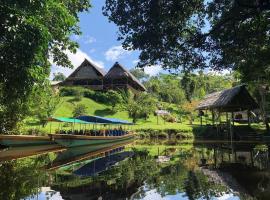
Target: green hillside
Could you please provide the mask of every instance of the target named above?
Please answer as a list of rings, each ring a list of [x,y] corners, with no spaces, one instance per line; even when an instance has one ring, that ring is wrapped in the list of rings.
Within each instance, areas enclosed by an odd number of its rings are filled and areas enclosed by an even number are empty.
[[[77,104],[82,104],[86,106],[87,110],[87,115],[94,115],[106,117],[116,118],[126,120],[132,122],[132,119],[128,115],[127,111],[122,111],[112,112],[110,106],[105,104],[99,103],[89,98],[84,97],[79,101],[77,102],[73,100],[75,98],[72,96],[67,96],[65,97],[61,97],[60,103],[58,105],[54,113],[53,117],[73,117],[72,113],[74,109]],[[137,125],[132,126],[132,129],[152,129],[156,130],[167,129],[174,129],[181,130],[185,132],[191,132],[192,128],[187,121],[180,123],[175,123],[165,122],[159,117],[157,125],[157,116],[151,115],[147,120],[141,119],[135,124]],[[72,128],[66,124],[64,126],[58,123],[53,122],[51,123],[47,123],[46,127],[42,127],[37,123],[28,123],[27,128],[35,129],[36,128],[43,130],[47,132],[54,132],[54,130],[61,128],[66,129]],[[75,128],[81,128],[77,124]],[[91,126],[88,127],[91,128]]]

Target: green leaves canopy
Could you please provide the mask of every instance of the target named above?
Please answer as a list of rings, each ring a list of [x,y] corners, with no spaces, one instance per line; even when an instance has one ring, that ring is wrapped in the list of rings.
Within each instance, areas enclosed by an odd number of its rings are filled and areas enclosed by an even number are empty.
[[[174,69],[183,69],[187,71],[197,69],[202,69],[208,67],[215,69],[226,69],[230,68],[238,70],[242,73],[244,78],[255,80],[260,77],[267,79],[266,74],[269,78],[269,61],[270,46],[269,48],[270,36],[269,32],[270,26],[269,16],[270,2],[265,0],[254,1],[252,0],[238,0],[234,1],[222,0],[213,0],[209,1],[199,0],[193,0],[189,1],[181,0],[143,0],[139,1],[121,0],[107,0],[103,10],[105,16],[106,16],[119,27],[119,40],[123,40],[123,45],[128,49],[134,49],[141,50],[139,66],[143,67],[147,65],[162,64],[164,68]]]
[[[5,131],[9,130],[15,127],[17,122],[21,120],[26,113],[23,111],[28,110],[27,99],[32,91],[33,85],[43,85],[50,72],[50,64],[48,61],[49,58],[58,65],[66,67],[72,67],[71,63],[65,53],[65,50],[76,51],[77,44],[69,39],[71,34],[80,34],[79,27],[76,25],[79,20],[78,13],[87,10],[90,5],[88,0],[67,0],[63,1],[59,0],[5,0],[1,2],[0,9],[0,73],[0,130]]]

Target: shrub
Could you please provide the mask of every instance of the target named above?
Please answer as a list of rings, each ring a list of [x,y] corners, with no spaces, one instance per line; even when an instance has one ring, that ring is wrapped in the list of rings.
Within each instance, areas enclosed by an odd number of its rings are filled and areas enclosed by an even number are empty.
[[[76,105],[73,111],[73,117],[76,117],[86,114],[86,106],[82,104],[77,104],[79,105]]]
[[[60,90],[60,96],[75,96],[77,90],[81,88],[78,87],[61,87]]]
[[[83,96],[82,97],[82,92],[80,90],[76,90],[74,96],[74,101],[81,101]]]
[[[36,135],[43,136],[47,135],[47,132],[43,130],[37,129],[28,129],[27,131],[27,135]]]

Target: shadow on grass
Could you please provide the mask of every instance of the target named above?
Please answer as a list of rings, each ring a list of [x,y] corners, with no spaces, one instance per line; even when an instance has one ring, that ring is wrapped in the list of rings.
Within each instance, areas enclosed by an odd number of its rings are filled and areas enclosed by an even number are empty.
[[[93,113],[98,116],[102,116],[103,117],[108,115],[112,115],[116,113],[116,111],[114,111],[108,108],[100,110],[97,110]]]
[[[69,99],[66,101],[74,105],[76,103],[81,101],[76,99],[77,98],[71,98],[73,99]]]

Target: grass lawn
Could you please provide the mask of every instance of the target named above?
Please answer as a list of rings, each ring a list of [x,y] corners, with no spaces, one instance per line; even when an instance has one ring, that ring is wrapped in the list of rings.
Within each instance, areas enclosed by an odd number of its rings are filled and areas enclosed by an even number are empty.
[[[81,101],[77,102],[73,101],[73,97],[62,97],[60,102],[53,116],[56,117],[72,117],[72,113],[74,109],[77,104],[82,104],[86,106],[86,115],[96,115],[101,116],[121,119],[126,120],[132,122],[132,118],[129,118],[128,113],[125,111],[112,112],[110,106],[104,104],[98,103],[91,99],[83,97]],[[181,123],[173,123],[165,122],[160,116],[158,120],[157,117],[152,114],[147,120],[141,119],[137,121],[136,125],[135,125],[130,128],[134,130],[143,129],[153,129],[157,130],[170,129],[175,129],[187,131],[192,131],[192,126],[188,124],[188,120]],[[51,129],[52,133],[59,128],[64,129],[71,129],[73,124],[66,124],[53,122],[49,123],[45,127],[41,127],[41,126],[36,119],[28,119],[26,124],[26,129],[39,129],[49,133]],[[76,124],[74,128],[75,129],[85,128],[85,125]],[[93,125],[86,125],[86,128],[89,129],[93,128]],[[102,126],[97,126],[98,129]]]
[[[96,115],[101,116],[121,119],[126,120],[132,122],[132,120],[128,115],[127,111],[122,111],[112,112],[111,107],[105,104],[99,103],[91,99],[83,97],[81,101],[77,102],[73,101],[74,97],[62,97],[60,102],[53,116],[58,117],[71,117],[73,116],[72,112],[77,104],[82,104],[86,106],[86,115]],[[135,130],[149,130],[147,129],[156,130],[174,129],[184,132],[193,132],[193,126],[186,120],[181,123],[173,123],[165,122],[160,116],[158,120],[157,117],[152,114],[147,120],[141,119],[137,121],[136,125],[129,128]],[[28,119],[25,128],[28,129],[38,129],[47,133],[54,133],[58,129],[72,129],[72,124],[57,123],[55,122],[47,123],[46,127],[41,127],[41,126],[37,119]],[[262,132],[266,129],[263,124],[252,124],[252,128],[256,129],[258,132]],[[94,128],[93,125],[83,125],[75,124],[74,129],[90,129]],[[197,116],[194,123],[195,126],[200,124],[200,120]],[[207,120],[203,118],[203,123],[207,123],[211,124],[207,116]],[[102,125],[98,125],[95,129],[102,128]],[[234,125],[238,125],[237,123]]]

